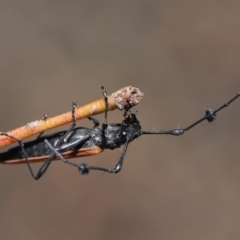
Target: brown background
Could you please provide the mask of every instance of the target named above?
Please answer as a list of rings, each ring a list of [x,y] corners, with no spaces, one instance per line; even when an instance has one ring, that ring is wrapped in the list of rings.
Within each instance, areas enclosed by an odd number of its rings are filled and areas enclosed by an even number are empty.
[[[100,85],[104,85],[110,93],[128,85],[139,87],[146,95],[136,108],[143,129],[148,130],[155,128],[161,130],[176,127],[184,127],[201,117],[205,107],[216,108],[235,95],[240,89],[240,1],[187,0],[181,1],[24,1],[1,1],[0,12],[0,75],[1,87],[0,91],[1,115],[0,121],[1,131],[6,131],[40,118],[45,112],[50,117],[70,110],[72,100],[78,100],[79,106],[101,97]],[[165,136],[144,136],[131,143],[125,159],[123,171],[117,176],[99,172],[92,172],[87,176],[80,176],[77,170],[60,162],[53,163],[44,177],[39,181],[33,181],[26,166],[0,166],[0,235],[1,239],[35,240],[46,239],[152,239],[207,240],[240,239],[240,162],[239,99],[227,109],[219,113],[217,121],[211,124],[205,122],[181,137]],[[91,158],[75,160],[97,165],[113,167],[120,155],[121,150],[115,149]],[[109,114],[109,122],[121,122],[123,113],[116,111]],[[89,126],[93,125],[84,119],[78,125]],[[35,172],[39,168],[40,164],[34,164]],[[104,116],[97,116],[102,121]]]

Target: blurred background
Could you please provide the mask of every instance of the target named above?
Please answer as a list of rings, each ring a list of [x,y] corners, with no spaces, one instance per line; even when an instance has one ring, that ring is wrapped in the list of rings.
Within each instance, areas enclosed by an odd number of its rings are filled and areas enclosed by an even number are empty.
[[[165,130],[177,127],[185,127],[204,115],[205,107],[215,109],[234,96],[240,89],[240,1],[190,0],[178,1],[65,1],[12,0],[1,1],[0,14],[0,82],[1,131],[7,131],[41,118],[45,113],[50,117],[69,111],[73,100],[77,100],[79,106],[102,97],[100,86],[105,86],[109,94],[123,87],[130,85],[140,88],[145,94],[141,102],[133,111],[138,110],[138,117],[144,130],[158,129]],[[36,240],[47,239],[150,239],[207,240],[240,239],[240,147],[239,99],[227,108],[218,113],[217,120],[211,124],[204,122],[181,137],[167,136],[143,136],[130,144],[121,173],[114,175],[92,171],[88,176],[81,176],[76,169],[61,162],[54,162],[41,180],[37,181],[32,179],[26,165],[0,166],[0,213],[0,239]],[[107,150],[95,157],[73,160],[112,168],[120,157],[121,148],[113,151]],[[123,113],[119,111],[109,112],[109,122],[121,122]],[[92,123],[86,120],[78,121],[79,126],[92,127]],[[98,115],[98,120],[103,121],[105,115]],[[34,164],[35,173],[41,164]]]

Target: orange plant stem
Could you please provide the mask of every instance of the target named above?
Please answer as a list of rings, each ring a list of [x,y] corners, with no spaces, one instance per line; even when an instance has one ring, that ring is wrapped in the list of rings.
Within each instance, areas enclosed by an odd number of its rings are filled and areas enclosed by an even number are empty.
[[[61,126],[73,122],[72,115],[72,111],[50,118],[44,118],[41,120],[37,120],[29,123],[24,126],[18,128],[6,133],[19,139],[24,139],[33,135],[39,133]],[[116,109],[124,110],[128,110],[133,106],[137,105],[141,99],[143,95],[138,88],[133,87],[129,86],[124,88],[123,88],[112,94],[108,98],[108,111]],[[81,107],[77,107],[75,113],[76,121],[90,116],[99,114],[105,112],[106,108],[106,104],[104,98],[93,102]],[[0,148],[11,144],[15,142],[15,140],[6,136],[0,136]]]

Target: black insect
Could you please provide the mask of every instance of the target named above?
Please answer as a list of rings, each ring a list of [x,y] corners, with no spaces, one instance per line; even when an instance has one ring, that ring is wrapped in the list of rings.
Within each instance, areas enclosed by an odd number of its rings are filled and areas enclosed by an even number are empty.
[[[52,161],[61,159],[64,162],[73,166],[77,167],[81,174],[89,173],[90,170],[98,170],[110,173],[118,173],[122,168],[125,155],[130,142],[144,134],[167,134],[175,136],[180,136],[198,124],[205,120],[209,122],[215,121],[216,113],[226,107],[240,96],[240,92],[236,96],[216,110],[208,109],[205,110],[205,116],[184,129],[173,129],[165,131],[142,131],[140,123],[135,114],[125,111],[123,123],[113,124],[107,124],[107,110],[105,113],[105,119],[100,129],[98,120],[90,117],[89,119],[93,121],[94,125],[92,129],[81,127],[75,128],[76,122],[74,115],[74,104],[72,109],[73,123],[68,131],[63,131],[47,136],[42,136],[33,141],[23,144],[22,141],[5,133],[0,133],[0,135],[4,135],[14,139],[19,142],[19,146],[12,148],[6,152],[0,154],[0,162],[3,163],[12,164],[27,163],[29,169],[33,178],[37,180],[44,174]],[[77,164],[68,160],[70,158],[96,155],[106,149],[113,149],[121,147],[122,145],[124,146],[119,160],[113,169],[109,169],[95,166],[89,166],[85,163]],[[35,176],[30,163],[45,161]],[[104,96],[106,103],[106,110],[108,105],[106,92]]]

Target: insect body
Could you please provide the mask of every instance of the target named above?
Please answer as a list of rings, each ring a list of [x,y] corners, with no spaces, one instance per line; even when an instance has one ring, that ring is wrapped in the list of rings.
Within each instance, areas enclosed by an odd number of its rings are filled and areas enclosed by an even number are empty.
[[[1,163],[15,164],[20,163],[26,163],[26,160],[24,159],[24,151],[27,155],[29,162],[34,162],[43,161],[44,157],[46,160],[52,152],[51,148],[49,148],[50,143],[53,147],[57,146],[61,138],[64,137],[61,146],[54,150],[61,152],[63,156],[69,155],[69,157],[75,157],[84,156],[88,152],[92,151],[92,155],[98,154],[100,152],[105,149],[113,149],[118,148],[126,142],[127,137],[129,142],[130,142],[141,135],[141,127],[135,115],[131,114],[120,124],[103,124],[103,130],[98,127],[99,124],[95,118],[94,121],[96,123],[92,129],[86,128],[81,127],[75,128],[70,131],[66,131],[58,132],[48,136],[43,136],[35,140],[24,144],[24,150],[23,152],[20,146],[12,148],[6,152],[0,154],[0,159]],[[43,140],[47,140],[48,144],[47,143]]]
[[[240,96],[240,92],[236,96],[216,110],[206,109],[205,116],[187,127],[182,129],[173,129],[165,131],[142,131],[140,124],[135,114],[127,112],[124,115],[124,119],[122,123],[114,124],[107,124],[107,111],[105,114],[105,119],[102,125],[102,128],[99,128],[99,122],[93,118],[89,118],[94,122],[94,127],[91,129],[81,127],[75,128],[75,121],[69,130],[60,132],[47,136],[43,136],[33,141],[27,143],[23,145],[22,141],[5,133],[0,134],[13,138],[19,142],[19,146],[15,147],[4,153],[0,153],[0,162],[9,164],[26,163],[34,179],[38,180],[46,171],[53,159],[60,159],[65,162],[78,168],[82,174],[88,173],[91,170],[98,170],[110,173],[117,173],[122,169],[124,157],[129,143],[144,134],[168,134],[176,136],[180,136],[198,124],[205,120],[209,122],[215,121],[216,113],[226,107],[237,98]],[[68,160],[70,158],[95,155],[101,152],[105,149],[114,149],[124,145],[121,157],[113,169],[85,165],[85,163],[77,164]],[[44,163],[35,176],[29,162],[39,162],[45,161]],[[105,95],[106,104],[107,106],[107,98]],[[73,113],[73,121],[74,119],[74,111]]]
[[[90,118],[95,124],[93,129],[79,127],[71,129],[72,130],[60,132],[47,136],[43,136],[33,141],[24,144],[24,148],[22,145],[12,148],[6,152],[0,154],[0,159],[1,163],[13,164],[26,163],[26,161],[31,162],[40,162],[46,160],[53,152],[51,146],[65,158],[70,158],[95,155],[101,152],[105,149],[113,149],[121,147],[123,144],[131,142],[142,134],[140,124],[135,115],[136,114],[131,114],[120,124],[108,124],[104,123],[102,129],[99,128],[99,123],[96,119]],[[61,139],[62,139],[61,146],[57,147]],[[56,155],[52,159],[59,159]],[[27,161],[25,155],[27,155]]]

